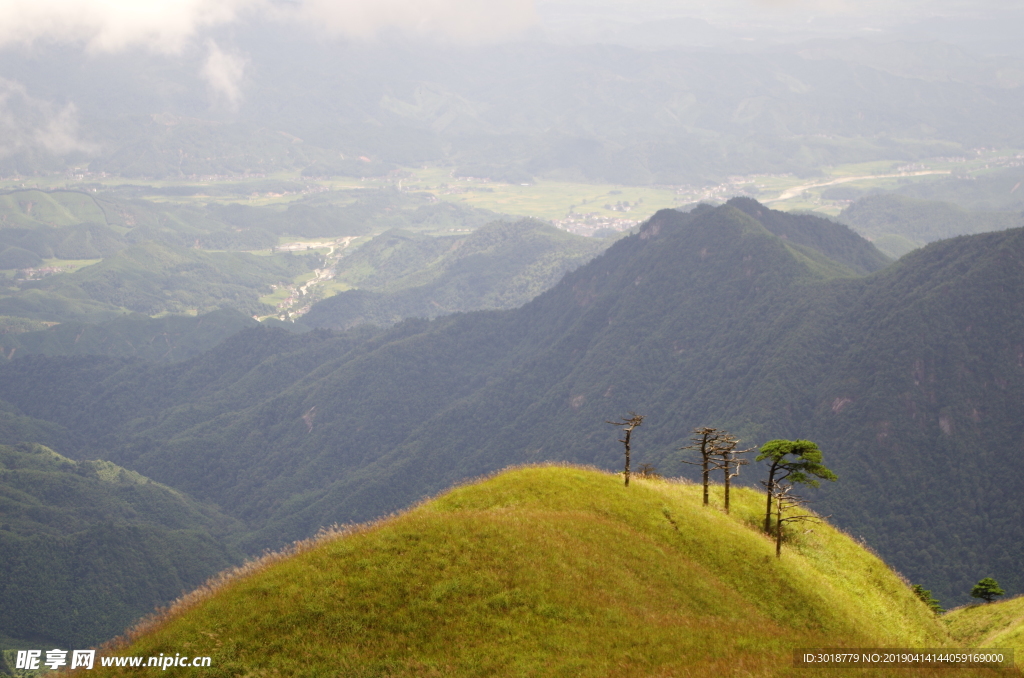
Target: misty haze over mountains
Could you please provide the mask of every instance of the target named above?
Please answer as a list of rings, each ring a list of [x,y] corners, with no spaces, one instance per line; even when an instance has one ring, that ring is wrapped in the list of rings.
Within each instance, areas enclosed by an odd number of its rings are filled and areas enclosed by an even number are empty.
[[[955,154],[977,146],[1023,145],[1018,120],[1024,59],[1011,34],[1022,22],[1020,8],[1012,3],[907,2],[893,8],[883,3],[614,3],[530,2],[344,3],[238,2],[153,5],[151,12],[130,12],[117,3],[99,3],[64,12],[56,2],[0,9],[0,127],[0,174],[29,174],[68,167],[131,176],[253,173],[318,166],[337,173],[369,170],[331,167],[363,156],[390,166],[431,161],[453,162],[467,173],[514,181],[535,176],[572,177],[640,184],[698,182],[733,174],[811,171],[824,164]]]
[[[817,508],[947,605],[965,603],[977,578],[994,575],[1013,596],[1024,592],[1024,325],[1024,4],[1008,0],[643,0],[165,0],[41,0],[0,4],[0,501],[0,571],[0,609],[0,651],[29,642],[97,643],[229,565],[311,535],[327,524],[373,520],[465,479],[515,464],[558,460],[618,469],[622,452],[607,422],[632,409],[647,415],[634,458],[670,476],[684,473],[678,451],[695,425],[723,426],[752,446],[780,437],[816,440],[841,480],[814,494]],[[738,482],[756,488],[762,468],[753,464]],[[79,612],[90,597],[104,598],[96,613]]]

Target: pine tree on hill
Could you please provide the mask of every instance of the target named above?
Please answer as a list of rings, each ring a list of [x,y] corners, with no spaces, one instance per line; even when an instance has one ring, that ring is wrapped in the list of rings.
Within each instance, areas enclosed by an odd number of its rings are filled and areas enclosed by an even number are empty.
[[[822,453],[815,443],[805,440],[786,440],[776,439],[764,444],[756,461],[769,461],[768,481],[762,481],[767,490],[767,504],[764,525],[764,532],[771,534],[772,499],[778,495],[782,486],[797,483],[809,485],[816,488],[819,484],[818,479],[833,481],[837,480],[837,476],[829,469],[822,464]]]
[[[941,614],[945,611],[940,605],[938,600],[932,597],[932,593],[930,590],[924,589],[922,585],[916,584],[911,588],[915,595],[923,602],[937,615]]]
[[[1004,594],[1005,592],[994,579],[990,577],[986,577],[979,581],[972,589],[970,595],[975,598],[983,599],[987,603],[991,603],[995,598]]]

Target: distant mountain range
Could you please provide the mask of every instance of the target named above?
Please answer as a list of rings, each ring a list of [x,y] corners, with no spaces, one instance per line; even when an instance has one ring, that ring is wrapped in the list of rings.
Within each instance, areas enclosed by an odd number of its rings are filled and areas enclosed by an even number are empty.
[[[746,198],[719,207],[659,212],[642,227],[520,309],[404,321],[387,330],[315,331],[297,335],[261,328],[244,331],[203,355],[170,366],[94,358],[28,356],[0,365],[0,387],[14,414],[58,425],[68,436],[64,455],[108,459],[219,507],[247,525],[237,544],[251,552],[314,533],[321,525],[378,517],[463,479],[514,463],[561,459],[615,468],[622,454],[606,421],[633,409],[648,416],[636,439],[637,459],[670,474],[686,473],[677,451],[695,425],[723,426],[755,446],[775,437],[815,439],[841,479],[816,495],[816,508],[871,546],[905,575],[931,589],[946,606],[962,601],[979,576],[995,576],[1010,593],[1024,589],[1016,564],[1024,558],[1021,461],[1023,366],[1024,231],[1016,229],[940,241],[892,263],[848,228],[823,219],[775,212]],[[761,473],[750,467],[741,479],[754,486]]]
[[[387,326],[406,318],[432,318],[452,313],[489,309],[508,309],[520,306],[558,282],[565,273],[590,260],[608,246],[608,241],[575,236],[538,221],[524,220],[512,224],[497,222],[460,236],[433,237],[395,229],[381,234],[341,259],[336,266],[335,281],[355,287],[319,302],[299,321],[303,326],[345,329],[363,323]]]
[[[149,323],[139,317],[125,323],[124,315],[206,314],[230,309],[248,316],[301,314],[302,307],[281,309],[273,304],[289,298],[286,293],[270,303],[262,299],[277,289],[292,288],[291,302],[304,295],[305,307],[326,296],[322,288],[297,290],[296,279],[330,267],[352,241],[388,230],[411,230],[421,242],[433,241],[422,233],[467,231],[502,220],[504,216],[482,209],[439,202],[431,195],[382,189],[319,192],[282,205],[255,206],[236,202],[181,205],[137,198],[140,187],[125,186],[101,191],[67,190],[13,190],[0,192],[0,338],[6,356],[16,347],[25,352],[60,352],[59,345],[74,353],[96,352],[117,355],[150,355],[138,341],[164,332],[161,322]],[[95,342],[73,347],[39,336],[10,337],[57,323],[101,324],[114,320],[117,329],[104,328],[99,334],[125,337],[124,346],[114,337],[102,348]],[[589,243],[581,251],[598,251],[600,244],[562,233],[561,242]],[[190,346],[207,349],[226,335],[214,332]],[[263,187],[298,192],[304,185],[270,181]],[[523,301],[541,288],[527,286],[517,298]],[[211,193],[228,192],[239,188],[228,185],[209,188]],[[550,267],[557,272],[559,255],[548,253]],[[193,353],[170,350],[165,355],[183,359]],[[150,190],[171,195],[182,187]],[[542,286],[553,285],[557,278],[548,273]],[[464,310],[458,302],[448,310]]]
[[[657,34],[637,47],[603,44],[569,46],[535,42],[469,47],[424,45],[402,39],[378,42],[312,40],[278,25],[239,27],[232,40],[247,64],[235,109],[211,105],[196,53],[177,58],[141,53],[69,60],[66,50],[37,48],[30,57],[11,49],[0,53],[0,66],[14,86],[8,104],[32,111],[34,118],[9,134],[25,138],[0,160],[0,176],[66,171],[159,179],[300,172],[310,176],[380,176],[404,166],[433,162],[452,166],[458,172],[516,183],[540,176],[635,184],[697,183],[738,174],[795,172],[811,174],[829,164],[956,155],[976,147],[1024,147],[1018,122],[1024,70],[1016,60],[979,58],[947,45],[850,41],[779,46],[750,53],[748,45],[702,51],[693,47],[656,49]],[[54,110],[71,101],[75,134],[56,151],[38,141],[57,123]]]

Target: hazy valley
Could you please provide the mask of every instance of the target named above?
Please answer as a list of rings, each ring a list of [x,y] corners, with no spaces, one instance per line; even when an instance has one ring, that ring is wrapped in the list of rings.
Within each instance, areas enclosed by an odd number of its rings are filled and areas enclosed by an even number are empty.
[[[1024,140],[1019,123],[1024,85],[1024,56],[1000,30],[1024,20],[1003,7],[984,21],[951,0],[927,22],[893,8],[868,19],[853,8],[821,10],[816,21],[795,20],[800,8],[723,6],[698,19],[657,0],[629,10],[613,2],[586,7],[554,0],[466,10],[459,24],[439,4],[408,11],[418,24],[367,13],[374,31],[308,26],[312,3],[247,8],[174,36],[171,24],[142,30],[171,41],[143,44],[113,31],[87,39],[0,31],[0,674],[36,675],[16,666],[18,651],[97,646],[188,591],[193,592],[103,653],[209,655],[214,663],[189,675],[833,675],[791,666],[795,647],[1013,647],[1024,658],[1019,596],[1024,592]],[[780,559],[762,529],[764,463],[741,469],[731,514],[723,513],[718,473],[710,507],[699,506],[699,471],[681,449],[698,426],[721,427],[756,449],[772,439],[814,440],[839,480],[804,491],[819,522],[785,528]],[[623,488],[621,430],[608,425],[632,411],[645,417],[633,440],[634,484]],[[973,606],[972,586],[985,576],[999,581],[1007,600]],[[909,584],[923,585],[951,612],[937,616]]]

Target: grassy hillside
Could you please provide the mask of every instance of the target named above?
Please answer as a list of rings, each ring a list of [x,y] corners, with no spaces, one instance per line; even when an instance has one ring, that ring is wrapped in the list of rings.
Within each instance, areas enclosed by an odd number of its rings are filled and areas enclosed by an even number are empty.
[[[106,461],[74,461],[40,445],[21,443],[13,446],[0,445],[0,599],[0,637],[85,646],[105,640],[156,606],[164,604],[237,560],[237,554],[225,545],[225,536],[239,525],[214,509],[203,506],[176,491]]]
[[[302,544],[294,556],[268,559],[184,599],[171,613],[138,630],[131,643],[107,651],[148,656],[181,652],[212,656],[212,668],[196,670],[195,675],[494,676],[640,676],[807,675],[792,668],[792,649],[799,647],[946,646],[951,642],[942,625],[879,558],[825,523],[792,532],[780,560],[775,558],[772,542],[755,529],[763,497],[747,489],[736,492],[733,515],[700,506],[698,486],[641,478],[625,489],[620,476],[576,467],[525,467],[453,490],[398,516]],[[136,668],[99,675],[139,675]]]
[[[986,604],[975,604],[951,610],[943,616],[952,638],[961,645],[975,647],[1014,648],[1017,666],[1024,669],[1024,595],[1018,597]]]

